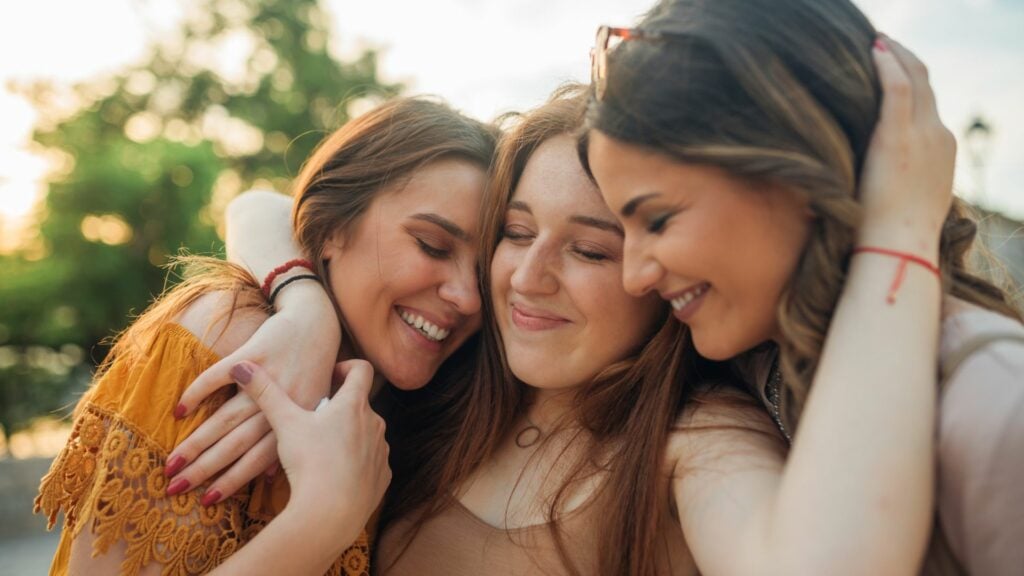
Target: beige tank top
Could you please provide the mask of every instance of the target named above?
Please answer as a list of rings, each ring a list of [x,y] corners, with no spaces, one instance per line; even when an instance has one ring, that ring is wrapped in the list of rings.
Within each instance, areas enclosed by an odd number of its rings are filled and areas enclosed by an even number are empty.
[[[411,523],[403,519],[389,526],[381,535],[377,544],[375,565],[379,574],[387,576],[491,576],[560,575],[570,574],[559,556],[549,523],[514,529],[497,528],[485,522],[457,501],[424,525],[402,553]],[[585,575],[597,574],[596,560],[597,542],[595,526],[601,507],[590,501],[565,516],[560,523],[566,552],[579,573]],[[678,520],[670,517],[665,521],[658,553],[658,573],[668,575],[693,575],[698,573],[685,542]]]

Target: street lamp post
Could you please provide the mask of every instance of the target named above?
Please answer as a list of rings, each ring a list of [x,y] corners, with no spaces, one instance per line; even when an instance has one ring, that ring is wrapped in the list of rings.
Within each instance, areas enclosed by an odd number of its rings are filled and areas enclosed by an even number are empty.
[[[981,207],[987,207],[987,198],[985,182],[985,168],[991,148],[992,127],[980,116],[975,116],[964,132],[964,139],[965,147],[971,167],[974,182],[973,199],[975,204]]]

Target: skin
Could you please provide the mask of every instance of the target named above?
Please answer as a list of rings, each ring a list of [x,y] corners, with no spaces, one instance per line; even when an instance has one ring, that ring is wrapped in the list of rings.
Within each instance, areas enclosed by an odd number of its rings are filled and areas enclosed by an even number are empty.
[[[462,160],[440,160],[419,169],[408,182],[376,198],[352,231],[337,234],[324,251],[332,290],[356,349],[374,366],[378,374],[400,389],[416,389],[426,384],[443,361],[480,327],[480,304],[475,269],[478,208],[485,179],[483,170]],[[431,340],[401,318],[402,312],[415,314],[450,333],[441,342]]]
[[[806,243],[810,219],[804,211],[804,201],[796,193],[740,180],[715,167],[680,164],[664,154],[618,142],[596,131],[590,150],[595,172],[610,205],[620,207],[618,215],[626,232],[624,282],[626,291],[637,297],[655,293],[668,302],[698,287],[706,291],[675,314],[691,328],[695,346],[704,357],[723,361],[777,336],[776,307]]]
[[[566,134],[542,143],[528,161],[511,201],[500,242],[492,259],[491,278],[497,322],[510,365],[515,373],[539,389],[575,386],[593,379],[599,369],[627,355],[664,317],[665,307],[655,295],[635,299],[621,291],[620,278],[623,236],[621,228],[576,160],[573,140]]]

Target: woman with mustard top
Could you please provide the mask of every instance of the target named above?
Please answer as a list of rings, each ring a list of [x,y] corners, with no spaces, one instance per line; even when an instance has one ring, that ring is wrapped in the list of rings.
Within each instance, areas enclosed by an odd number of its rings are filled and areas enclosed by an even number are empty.
[[[311,262],[295,262],[269,277],[263,287],[241,268],[206,259],[191,260],[201,271],[157,301],[120,336],[92,385],[75,409],[73,434],[42,482],[35,509],[49,515],[51,528],[62,511],[66,519],[50,574],[199,574],[208,572],[246,574],[369,574],[369,541],[364,528],[390,478],[381,420],[369,407],[370,388],[386,380],[401,388],[423,387],[446,359],[478,331],[481,310],[474,269],[478,207],[494,144],[493,130],[438,103],[416,98],[394,100],[350,122],[325,140],[304,167],[295,185],[294,221],[297,245]],[[170,451],[221,407],[254,400],[223,388],[202,404],[184,409],[178,399],[193,379],[231,354],[261,326],[310,322],[303,315],[270,315],[273,300],[322,301],[336,335],[317,348],[343,390],[314,413],[299,409],[283,391],[254,382],[256,402],[275,401],[261,413],[278,424],[280,434],[275,440],[286,474],[248,484],[237,495],[189,485],[172,477]],[[229,366],[231,378],[242,386],[262,373],[252,364]],[[306,388],[329,395],[330,375]],[[435,329],[425,332],[408,320],[428,317]],[[307,411],[320,399],[299,400]]]

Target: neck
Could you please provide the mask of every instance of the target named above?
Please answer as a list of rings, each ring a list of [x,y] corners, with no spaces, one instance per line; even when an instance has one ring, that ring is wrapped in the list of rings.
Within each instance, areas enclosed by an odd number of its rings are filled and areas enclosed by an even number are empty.
[[[559,389],[544,389],[534,388],[532,400],[526,410],[526,418],[533,424],[537,426],[546,433],[550,431],[560,424],[566,422],[573,409],[573,402],[576,392],[575,388]]]

